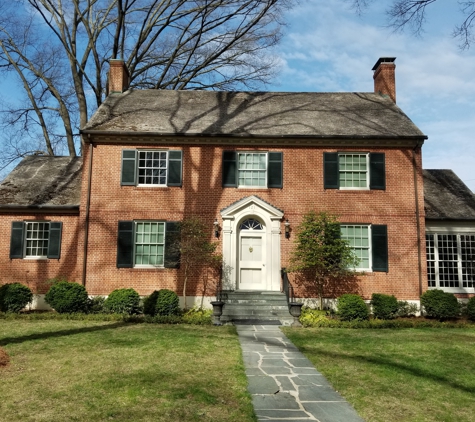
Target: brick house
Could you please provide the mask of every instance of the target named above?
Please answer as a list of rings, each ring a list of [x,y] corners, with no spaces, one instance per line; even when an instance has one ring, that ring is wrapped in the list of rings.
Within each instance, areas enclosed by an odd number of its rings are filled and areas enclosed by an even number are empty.
[[[2,184],[0,190],[0,224],[9,237],[0,246],[0,260],[3,271],[2,282],[25,281],[38,293],[45,293],[45,279],[61,275],[84,284],[91,295],[106,295],[116,288],[133,287],[143,296],[161,288],[182,290],[183,272],[167,260],[167,240],[179,221],[188,216],[198,215],[209,225],[210,239],[217,240],[224,260],[223,289],[230,291],[280,292],[282,288],[282,268],[286,267],[294,239],[293,232],[307,211],[327,211],[337,215],[342,225],[342,235],[350,241],[361,260],[360,269],[365,272],[355,289],[367,300],[373,292],[393,294],[400,300],[418,301],[427,284],[424,236],[425,232],[423,179],[421,147],[426,137],[396,104],[394,58],[382,58],[373,66],[375,93],[212,92],[205,91],[128,90],[128,71],[121,60],[111,60],[109,96],[82,130],[84,158],[29,157]],[[37,172],[40,160],[62,164],[48,202],[33,201],[30,194],[19,200],[1,193],[16,183],[16,172],[29,162],[31,179],[41,179]],[[214,298],[215,292],[203,291],[203,274],[196,274],[188,287],[189,296]],[[82,159],[82,172],[69,181],[70,188],[80,182],[80,199],[59,188],[71,174],[67,167],[79,166]],[[312,297],[313,292],[304,286],[294,285],[296,297]],[[35,236],[46,238],[49,232],[49,242],[36,242],[37,249],[31,251],[27,246]],[[56,237],[56,255],[49,254]]]

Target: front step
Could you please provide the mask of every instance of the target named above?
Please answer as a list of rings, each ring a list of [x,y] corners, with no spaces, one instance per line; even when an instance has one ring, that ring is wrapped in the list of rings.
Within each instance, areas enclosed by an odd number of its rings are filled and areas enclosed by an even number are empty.
[[[225,303],[220,321],[225,324],[281,325],[290,325],[294,320],[290,314],[286,297],[284,293],[277,292],[245,291],[222,291],[221,298]]]

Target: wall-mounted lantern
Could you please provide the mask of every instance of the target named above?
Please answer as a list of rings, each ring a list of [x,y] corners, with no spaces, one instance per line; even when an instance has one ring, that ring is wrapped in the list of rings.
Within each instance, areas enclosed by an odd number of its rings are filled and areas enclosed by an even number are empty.
[[[285,228],[285,238],[288,239],[290,238],[290,224],[288,220],[289,219],[286,219],[284,224]]]
[[[216,238],[219,238],[219,228],[220,230],[219,224],[217,219],[216,219],[213,224],[214,228],[214,234]]]

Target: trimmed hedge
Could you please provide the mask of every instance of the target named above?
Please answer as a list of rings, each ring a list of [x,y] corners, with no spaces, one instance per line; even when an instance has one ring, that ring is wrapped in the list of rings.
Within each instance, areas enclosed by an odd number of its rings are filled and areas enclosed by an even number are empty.
[[[374,293],[373,292],[371,301],[372,311],[374,318],[386,320],[395,318],[397,314],[398,310],[398,303],[397,299],[394,295],[390,295]]]
[[[157,300],[159,292],[156,290],[144,299],[143,306],[143,313],[146,315],[152,316],[152,317],[156,315],[156,308]]]
[[[45,296],[45,300],[57,313],[67,313],[86,312],[88,305],[88,295],[85,287],[75,282],[61,281],[53,284]]]
[[[355,321],[367,320],[369,316],[368,308],[366,304],[363,299],[359,296],[354,294],[344,294],[338,298],[337,303],[337,314],[341,320],[346,321]]]
[[[30,289],[26,286],[19,283],[8,283],[0,286],[0,311],[5,312],[20,312],[27,304],[32,302],[33,298],[33,295]]]
[[[435,289],[431,290],[427,290],[421,297],[421,307],[423,307],[427,316],[441,320],[452,318],[459,316],[461,308],[459,303],[454,294],[445,292],[442,290]]]
[[[475,297],[472,297],[468,302],[466,308],[467,316],[469,320],[474,321],[475,321]]]
[[[170,290],[166,289],[162,289],[158,291],[158,292],[155,310],[155,314],[161,316],[165,316],[178,315],[180,314],[179,299],[178,295],[174,292]]]
[[[110,294],[104,302],[103,306],[105,311],[110,313],[125,314],[131,315],[138,314],[142,312],[142,308],[140,304],[140,296],[134,289],[130,288],[123,288],[121,289],[117,289],[110,293]]]

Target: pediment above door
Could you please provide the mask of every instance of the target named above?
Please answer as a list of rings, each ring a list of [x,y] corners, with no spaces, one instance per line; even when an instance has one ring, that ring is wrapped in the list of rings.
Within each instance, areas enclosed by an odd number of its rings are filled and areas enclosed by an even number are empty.
[[[223,219],[234,219],[237,215],[246,214],[264,215],[272,220],[279,220],[283,218],[284,212],[258,197],[258,196],[253,195],[243,198],[236,202],[221,210],[221,215]]]

